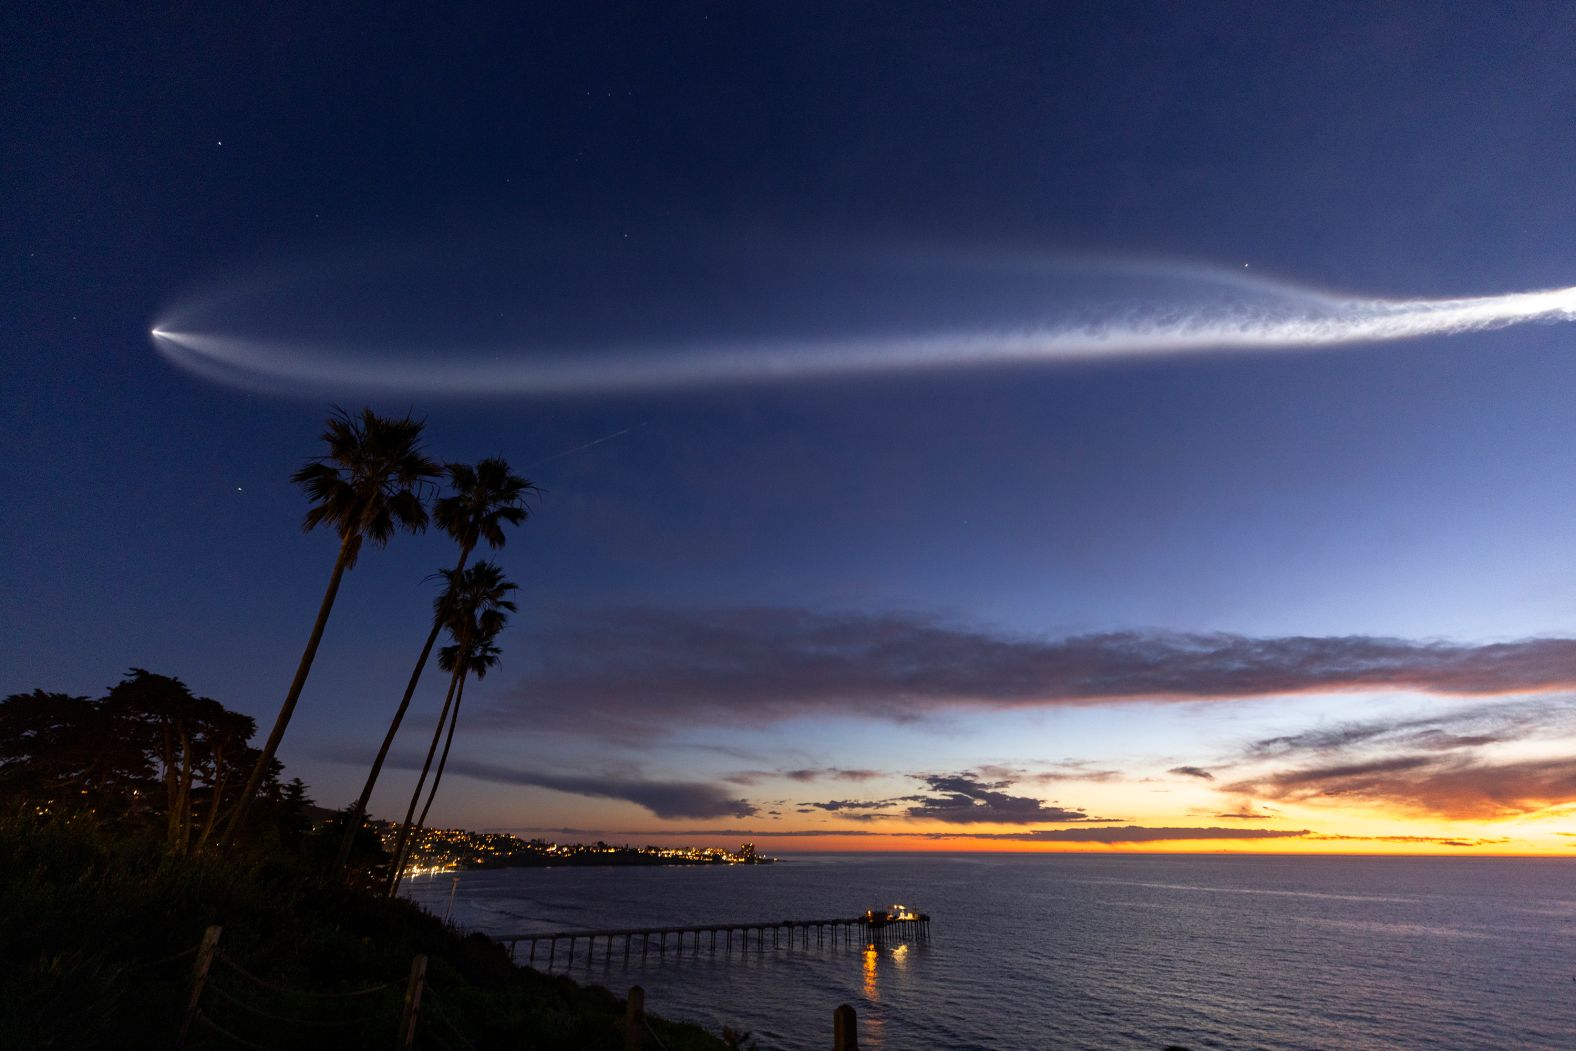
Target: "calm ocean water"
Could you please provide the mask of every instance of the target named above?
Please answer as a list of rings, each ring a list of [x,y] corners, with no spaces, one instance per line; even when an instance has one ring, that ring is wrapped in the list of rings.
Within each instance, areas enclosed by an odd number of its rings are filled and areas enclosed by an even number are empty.
[[[463,874],[453,901],[456,924],[493,933],[854,915],[871,906],[900,902],[926,910],[933,918],[930,943],[868,950],[858,945],[692,955],[588,961],[582,940],[570,975],[620,992],[642,984],[650,1011],[720,1029],[724,1024],[749,1030],[764,1050],[830,1047],[832,1009],[846,1001],[859,1011],[861,1048],[885,1051],[936,1049],[1210,1049],[1576,1049],[1576,861],[1534,860],[1092,856],[839,856],[798,856],[778,865],[718,868],[515,869]],[[409,894],[441,916],[447,907],[451,877],[417,880]]]

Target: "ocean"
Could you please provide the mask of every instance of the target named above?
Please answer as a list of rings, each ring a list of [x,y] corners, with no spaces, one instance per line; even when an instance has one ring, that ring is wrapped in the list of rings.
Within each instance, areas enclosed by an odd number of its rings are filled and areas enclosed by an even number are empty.
[[[749,1031],[763,1051],[830,1047],[833,1009],[846,1002],[858,1011],[860,1047],[869,1051],[948,1049],[1263,1049],[1267,1051],[1355,1051],[1359,1049],[1576,1049],[1576,862],[1560,860],[1108,855],[865,855],[803,855],[763,866],[503,869],[417,879],[407,893],[441,917],[452,903],[455,924],[499,936],[553,930],[820,918],[902,903],[932,916],[929,942],[876,948],[843,944],[728,952],[707,948],[651,957],[588,955],[582,939],[569,969],[561,942],[555,969],[622,994],[632,985],[644,986],[648,1011],[672,1018]]]

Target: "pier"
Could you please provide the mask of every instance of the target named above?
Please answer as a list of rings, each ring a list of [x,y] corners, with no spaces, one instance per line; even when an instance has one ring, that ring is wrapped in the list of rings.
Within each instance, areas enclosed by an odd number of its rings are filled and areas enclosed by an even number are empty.
[[[704,947],[708,951],[764,952],[768,948],[809,946],[844,945],[865,947],[928,941],[930,916],[897,906],[892,909],[874,909],[856,917],[596,930],[574,930],[494,936],[507,946],[514,961],[535,965],[541,955],[548,971],[553,969],[562,942],[566,953],[566,967],[573,965],[578,943],[584,941],[584,960],[596,959],[600,940],[603,960],[612,961],[616,950],[626,962],[637,952],[645,959],[654,951],[662,958],[668,953],[699,955]],[[523,942],[527,945],[526,959],[520,961],[517,950]]]

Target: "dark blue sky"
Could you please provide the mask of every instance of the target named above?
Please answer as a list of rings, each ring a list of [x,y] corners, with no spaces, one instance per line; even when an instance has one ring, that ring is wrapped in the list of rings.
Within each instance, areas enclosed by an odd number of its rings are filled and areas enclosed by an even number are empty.
[[[269,6],[176,11],[12,9],[3,16],[4,483],[0,689],[100,690],[133,664],[184,677],[199,691],[271,720],[333,558],[332,538],[298,531],[305,504],[286,478],[309,454],[330,401],[427,416],[432,453],[448,460],[504,454],[548,491],[500,559],[523,589],[503,668],[467,701],[520,737],[475,742],[489,762],[566,776],[613,761],[642,785],[680,777],[730,786],[767,815],[737,767],[813,766],[843,725],[827,714],[746,716],[726,732],[677,724],[639,747],[566,724],[539,687],[544,639],[628,607],[689,614],[736,607],[932,619],[997,640],[1125,630],[1491,641],[1576,632],[1568,524],[1576,513],[1572,330],[1552,324],[1333,350],[909,372],[567,396],[366,392],[352,384],[270,392],[213,382],[156,354],[147,332],[173,309],[200,300],[259,340],[312,332],[362,352],[408,327],[471,341],[759,342],[884,327],[915,335],[959,317],[1017,323],[1035,266],[1111,259],[1240,270],[1362,296],[1436,298],[1564,287],[1575,283],[1576,13],[1561,4],[1091,5],[579,5],[511,13]],[[421,636],[433,569],[453,561],[442,539],[426,535],[368,555],[347,582],[283,757],[330,804],[350,794]],[[1069,757],[1100,763],[1114,739],[1133,779],[1154,764],[1215,761],[1236,737],[1352,716],[1346,695],[1328,705],[1258,702],[1248,731],[1196,712],[1172,749],[1138,732],[1134,706],[1047,708],[1013,725],[999,712],[929,730],[892,778]],[[449,819],[487,825],[654,827],[637,788],[593,812],[573,784],[505,790],[482,777],[458,781]],[[928,263],[924,279],[867,286],[846,276],[873,260]],[[225,305],[262,275],[294,275],[290,296]],[[748,640],[719,648],[747,669]]]

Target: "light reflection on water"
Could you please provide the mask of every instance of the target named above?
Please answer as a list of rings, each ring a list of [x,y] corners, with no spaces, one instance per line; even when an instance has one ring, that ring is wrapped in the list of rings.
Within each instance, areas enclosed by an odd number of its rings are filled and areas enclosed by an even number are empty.
[[[878,972],[881,953],[875,945],[868,945],[864,953],[864,979],[863,990],[866,1001],[871,1004],[878,1004],[881,999]],[[861,1035],[862,1045],[874,1049],[886,1049],[885,1016],[878,1012],[866,1012],[864,1016]]]
[[[868,944],[863,957],[863,991],[866,999],[874,1003],[880,1001],[880,991],[878,977],[879,952],[874,944]]]
[[[1365,1051],[1369,1049],[1567,1049],[1576,1046],[1576,923],[1567,912],[1576,864],[1564,861],[1305,858],[830,856],[750,868],[506,870],[466,874],[455,901],[456,922],[495,934],[858,914],[869,900],[909,901],[933,917],[930,943],[878,947],[829,939],[747,952],[688,948],[665,958],[577,953],[572,976],[622,991],[640,983],[657,1014],[751,1030],[763,1051],[830,1046],[832,1009],[845,1001],[858,1010],[862,1046],[883,1051],[942,1049],[1160,1050],[1169,1044],[1222,1051]],[[410,894],[442,915],[450,887],[447,880],[413,883]]]

